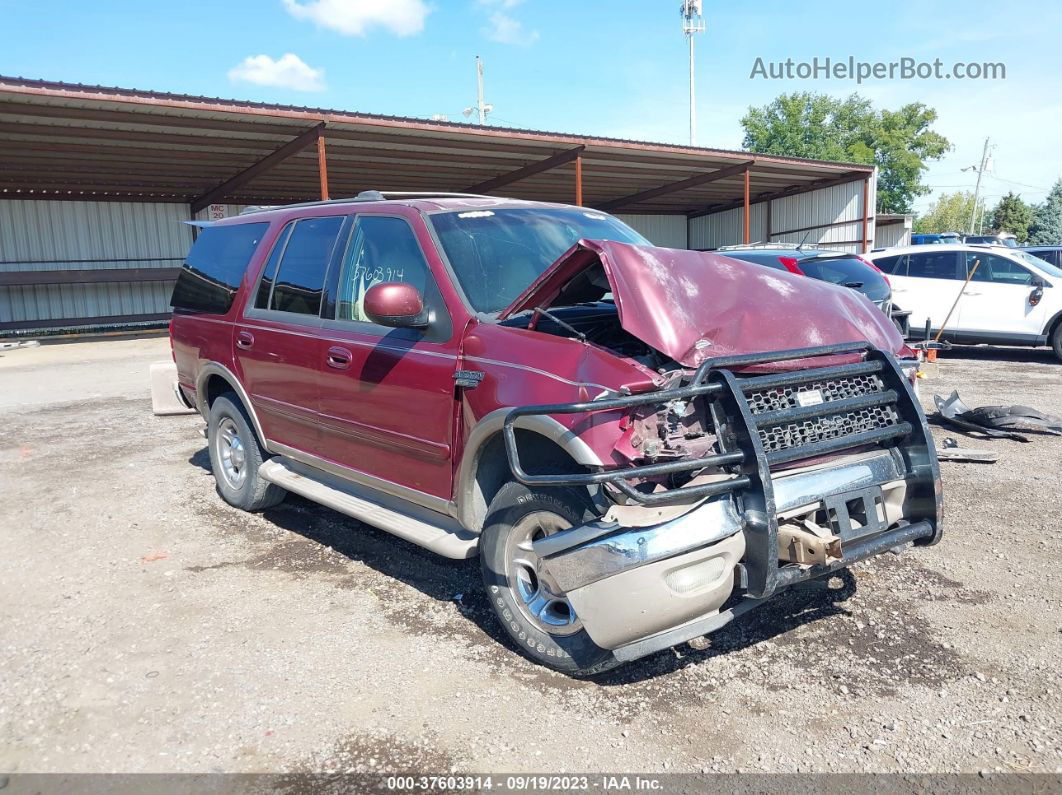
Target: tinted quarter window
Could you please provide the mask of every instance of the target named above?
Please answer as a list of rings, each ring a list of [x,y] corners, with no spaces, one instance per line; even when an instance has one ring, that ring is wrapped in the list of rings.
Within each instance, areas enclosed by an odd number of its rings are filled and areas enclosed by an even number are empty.
[[[343,216],[300,219],[296,224],[285,247],[272,293],[270,308],[274,310],[314,316],[319,316],[326,272],[338,236],[343,223]]]
[[[365,292],[373,285],[388,282],[403,282],[413,285],[424,295],[430,279],[428,267],[411,227],[402,218],[367,215],[360,215],[357,220],[341,269],[338,289],[336,319],[370,322],[363,309]]]
[[[229,310],[248,264],[268,228],[268,223],[251,223],[208,227],[201,230],[187,257],[170,301],[175,310],[225,315]]]
[[[935,251],[923,252],[908,254],[908,271],[906,275],[913,277],[944,279],[958,279],[956,252],[952,251],[939,252]]]
[[[890,257],[876,258],[873,263],[884,272],[889,274],[906,275],[906,267],[902,267],[897,271],[897,266],[904,257],[904,255],[899,255]]]

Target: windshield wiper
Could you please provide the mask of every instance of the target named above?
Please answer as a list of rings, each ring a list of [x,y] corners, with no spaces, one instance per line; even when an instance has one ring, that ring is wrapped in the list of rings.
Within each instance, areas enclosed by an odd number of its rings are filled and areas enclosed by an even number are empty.
[[[554,322],[577,337],[580,341],[584,342],[588,341],[586,335],[581,332],[549,311],[542,307],[537,307],[532,311],[536,315],[541,315],[546,317]]]

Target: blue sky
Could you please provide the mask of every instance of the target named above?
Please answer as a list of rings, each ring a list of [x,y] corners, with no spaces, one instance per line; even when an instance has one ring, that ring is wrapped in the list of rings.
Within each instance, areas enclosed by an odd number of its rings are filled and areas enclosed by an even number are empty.
[[[487,99],[494,104],[493,124],[684,143],[688,135],[687,53],[680,29],[679,0],[199,0],[178,3],[95,0],[76,4],[57,0],[0,0],[5,32],[0,74],[423,117],[441,113],[456,121],[475,100],[474,55],[485,58]],[[699,144],[737,149],[742,141],[739,120],[749,105],[765,104],[782,91],[815,90],[842,96],[858,91],[885,108],[921,100],[940,111],[937,129],[955,144],[955,150],[931,168],[926,181],[937,191],[973,188],[974,175],[960,169],[978,162],[985,136],[993,140],[993,165],[983,190],[991,202],[1010,189],[1038,201],[1062,174],[1062,63],[1058,54],[1062,4],[1014,0],[1008,4],[898,0],[892,3],[783,2],[727,3],[705,0],[707,32],[697,38]],[[868,80],[751,80],[756,57],[771,61],[851,57],[866,61],[925,60],[1005,62],[1006,80]],[[916,202],[922,210],[932,196]]]

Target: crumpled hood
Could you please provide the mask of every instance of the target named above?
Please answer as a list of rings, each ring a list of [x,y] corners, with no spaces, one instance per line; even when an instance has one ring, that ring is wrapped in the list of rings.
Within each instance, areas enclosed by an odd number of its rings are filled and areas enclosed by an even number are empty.
[[[864,340],[883,350],[898,353],[905,346],[895,324],[857,291],[711,253],[582,239],[556,261],[499,316],[500,320],[530,309],[599,299],[610,287],[623,329],[686,367],[696,367],[707,358],[734,354],[768,352]],[[590,275],[599,262],[609,283],[594,282]]]

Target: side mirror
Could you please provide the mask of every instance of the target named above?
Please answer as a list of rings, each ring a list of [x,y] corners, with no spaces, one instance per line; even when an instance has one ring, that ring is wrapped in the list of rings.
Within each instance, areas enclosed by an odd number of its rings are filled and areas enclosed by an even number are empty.
[[[425,328],[428,324],[428,317],[421,294],[415,287],[406,283],[396,282],[386,282],[372,286],[364,295],[364,311],[371,321],[380,325],[397,328]]]
[[[1034,307],[1038,305],[1042,300],[1044,293],[1044,288],[1042,284],[1037,284],[1029,297],[1029,304]]]

